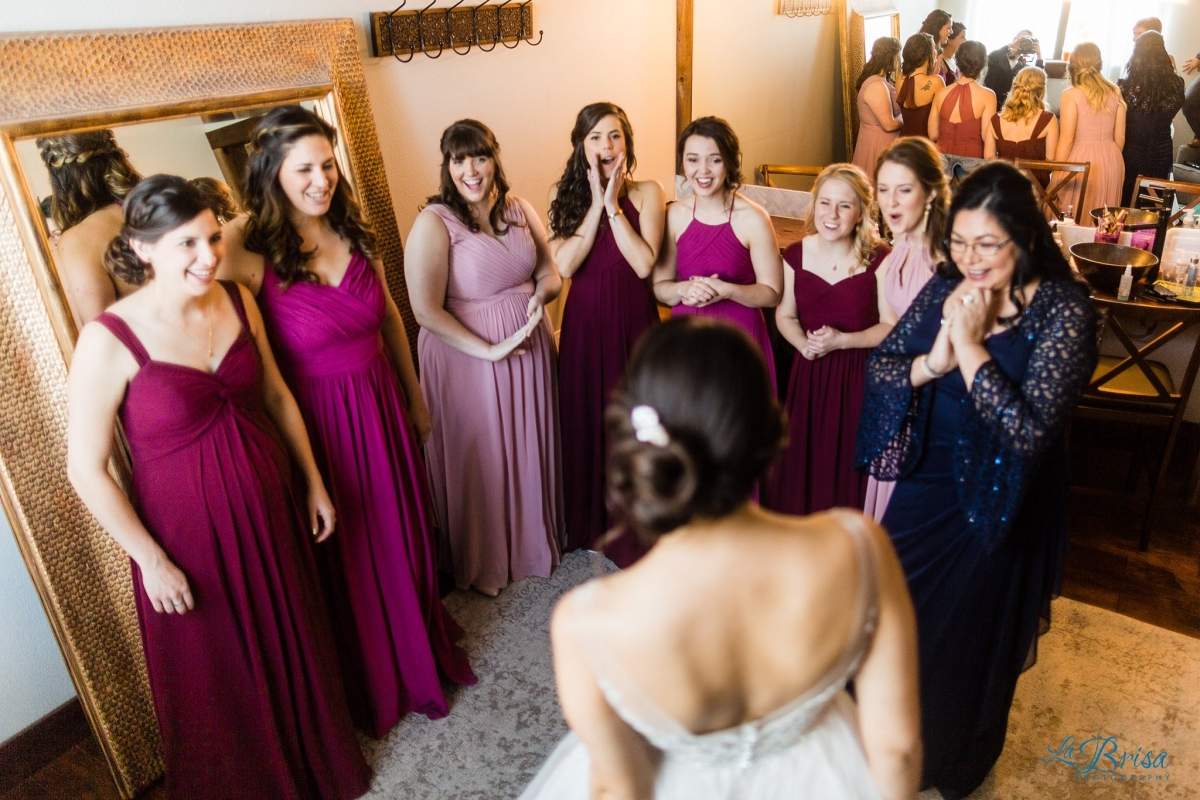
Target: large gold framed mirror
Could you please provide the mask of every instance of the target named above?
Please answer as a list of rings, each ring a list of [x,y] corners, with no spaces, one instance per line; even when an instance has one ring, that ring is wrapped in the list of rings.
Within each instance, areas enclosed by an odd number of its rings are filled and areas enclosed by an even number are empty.
[[[132,797],[162,775],[160,744],[142,655],[128,562],[123,552],[94,521],[68,483],[66,475],[66,376],[78,327],[63,292],[50,230],[39,204],[49,186],[35,138],[108,128],[142,175],[163,171],[214,177],[236,185],[239,140],[258,113],[282,103],[303,102],[339,129],[339,160],[376,232],[389,286],[412,335],[417,331],[404,288],[401,242],[385,178],[353,23],[347,19],[262,24],[6,35],[0,38],[0,329],[0,497],[82,703],[123,797]]]

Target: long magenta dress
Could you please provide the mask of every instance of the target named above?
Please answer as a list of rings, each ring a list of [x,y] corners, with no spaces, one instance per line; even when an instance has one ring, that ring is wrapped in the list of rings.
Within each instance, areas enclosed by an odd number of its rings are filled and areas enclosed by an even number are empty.
[[[789,446],[767,480],[762,505],[782,513],[804,515],[837,507],[862,508],[867,477],[854,469],[855,443],[865,388],[866,364],[871,349],[838,349],[812,361],[797,352],[785,404],[790,426]],[[814,331],[826,325],[843,332],[863,331],[879,322],[876,270],[889,250],[885,245],[876,249],[867,268],[832,285],[816,274],[803,269],[803,239],[786,249],[783,260],[795,270],[794,291],[800,323],[805,331]]]
[[[123,319],[107,312],[96,318],[132,353],[140,368],[131,381],[119,412],[132,457],[132,502],[142,522],[188,579],[196,609],[182,616],[154,612],[136,564],[132,565],[136,607],[164,752],[167,794],[173,798],[224,800],[230,799],[349,800],[365,793],[371,778],[351,723],[312,560],[307,525],[301,518],[288,453],[263,406],[260,362],[236,285],[224,284],[242,322],[242,331],[214,373],[152,359]]]
[[[731,225],[733,206],[739,198],[734,194],[730,206],[729,219],[718,225],[710,225],[695,218],[695,198],[693,198],[693,218],[677,241],[676,269],[679,282],[714,275],[727,282],[740,285],[754,285],[757,281],[750,252],[738,238]],[[726,320],[746,330],[763,351],[773,389],[777,385],[769,332],[761,309],[749,307],[730,299],[724,299],[703,307],[686,306],[681,303],[672,308],[672,316],[698,315]]]
[[[440,556],[445,567],[452,568],[458,588],[500,589],[529,576],[548,577],[559,562],[559,544],[563,521],[556,364],[553,336],[546,318],[523,344],[525,352],[494,362],[472,357],[448,345],[425,328],[418,337],[422,389],[431,414],[432,430],[426,446],[430,483],[444,541]],[[432,203],[420,213],[437,214],[449,232],[450,244],[445,308],[466,328],[491,344],[502,341],[525,325],[537,258],[535,245],[519,204],[510,196],[506,217],[512,223],[503,237],[471,231],[445,204]]]
[[[562,436],[563,474],[566,525],[564,552],[582,548],[593,549],[609,528],[605,502],[607,441],[603,417],[610,397],[640,336],[659,319],[655,298],[647,280],[639,277],[620,252],[607,217],[602,219],[590,252],[573,276],[564,309],[559,345],[559,404]],[[628,566],[644,552],[629,531],[605,547],[605,554],[621,567]],[[640,214],[626,196],[619,202],[631,226],[640,234]]]
[[[259,299],[271,344],[303,415],[315,454],[338,515],[337,535],[316,549],[338,645],[347,693],[357,723],[379,739],[406,713],[414,710],[436,720],[449,712],[439,681],[439,670],[456,683],[472,684],[476,681],[463,651],[453,644],[464,636],[439,599],[431,513],[424,464],[411,431],[403,391],[390,364],[380,332],[386,308],[384,289],[367,258],[355,251],[339,286],[300,281],[286,288],[271,268],[266,268]]]

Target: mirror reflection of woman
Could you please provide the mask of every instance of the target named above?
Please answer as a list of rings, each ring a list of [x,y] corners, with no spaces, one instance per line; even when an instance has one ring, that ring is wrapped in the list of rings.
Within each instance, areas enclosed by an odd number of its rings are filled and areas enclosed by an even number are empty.
[[[956,60],[960,73],[956,81],[942,89],[935,95],[930,113],[928,136],[943,154],[971,158],[982,158],[984,151],[984,129],[991,125],[991,120],[996,112],[996,96],[993,91],[979,84],[977,80],[987,65],[987,50],[981,42],[967,41],[959,48]]]
[[[564,552],[582,548],[594,549],[609,527],[606,510],[604,409],[639,337],[659,319],[656,302],[648,280],[660,249],[664,224],[663,188],[656,180],[637,181],[631,177],[636,164],[632,128],[623,110],[610,103],[594,103],[579,111],[571,137],[573,151],[561,178],[552,191],[550,206],[551,250],[562,276],[572,280],[564,307],[559,346],[559,402],[562,431],[563,479],[566,524]],[[641,551],[625,536],[605,547],[606,555],[620,566],[627,566]]]
[[[923,786],[936,786],[947,800],[966,797],[984,780],[1002,751],[1018,675],[1034,662],[1038,632],[1048,629],[1050,600],[1059,590],[1067,534],[1068,476],[1065,429],[1096,364],[1096,313],[1085,286],[1074,278],[1040,210],[1029,179],[1012,165],[997,160],[977,168],[963,182],[952,200],[948,223],[948,258],[870,359],[857,458],[878,478],[898,480],[883,520],[904,568],[917,616],[925,764]]]
[[[551,624],[556,682],[564,716],[571,729],[520,799],[663,798],[694,800],[829,798],[848,800],[910,800],[915,797],[921,762],[914,620],[901,569],[882,529],[848,509],[798,519],[764,511],[750,497],[782,445],[785,424],[760,351],[743,331],[710,319],[676,318],[646,333],[607,414],[612,444],[608,482],[615,512],[655,546],[633,567],[573,589],[557,606]],[[855,701],[844,689],[853,677]]]
[[[109,272],[104,266],[104,256],[108,243],[120,232],[123,222],[121,205],[125,197],[141,178],[117,143],[111,129],[41,138],[36,141],[42,159],[48,169],[53,195],[52,212],[60,233],[54,256],[56,269],[77,326],[82,327],[119,299],[132,293],[136,288]]]
[[[959,75],[955,67],[950,64],[955,58],[959,47],[967,40],[966,36],[967,30],[964,24],[956,21],[952,23],[951,32],[940,53],[940,68],[938,73],[947,85],[956,81]]]
[[[248,291],[214,279],[224,251],[221,230],[205,198],[182,178],[157,174],[145,180],[125,198],[123,227],[107,251],[106,264],[128,284],[142,289],[116,303],[81,330],[69,375],[68,476],[86,506],[132,559],[136,606],[164,752],[167,794],[174,798],[356,798],[367,790],[370,777],[347,708],[308,541],[332,535],[335,514],[313,456],[301,415],[276,366],[258,311]],[[119,416],[132,457],[132,488],[128,498],[107,471],[114,426]],[[307,487],[293,485],[289,452],[302,473]],[[307,492],[307,520],[301,520],[294,494]]]
[[[554,338],[543,308],[559,294],[562,285],[540,221],[528,202],[510,194],[493,132],[479,121],[466,119],[454,123],[441,135],[441,187],[416,218],[409,239],[404,263],[410,301],[421,330],[418,343],[422,385],[431,413],[432,431],[426,450],[434,498],[443,537],[443,564],[452,568],[457,586],[493,596],[510,583],[531,576],[548,577],[558,562],[563,518]]]
[[[774,384],[775,376],[769,335],[761,308],[773,308],[779,301],[783,281],[781,260],[772,222],[764,209],[736,192],[742,181],[740,144],[735,133],[724,120],[706,116],[687,125],[677,145],[677,161],[693,193],[691,198],[672,203],[667,210],[667,229],[660,257],[652,275],[657,300],[672,308],[672,316],[698,315],[722,318],[745,329],[763,350]]]
[[[902,53],[902,70],[904,77],[897,97],[904,123],[899,132],[899,136],[927,136],[929,116],[934,96],[946,85],[935,69],[936,49],[931,37],[927,34],[918,33],[907,40]]]
[[[877,157],[898,135],[903,123],[902,110],[897,100],[896,81],[901,66],[899,41],[892,37],[881,37],[874,42],[869,60],[864,66],[856,84],[859,127],[852,162],[866,174],[873,175]]]
[[[380,739],[410,710],[438,719],[449,713],[438,673],[462,685],[476,681],[463,652],[454,644],[464,634],[443,607],[438,594],[432,512],[427,503],[427,480],[419,448],[429,424],[401,317],[386,288],[383,266],[374,253],[375,240],[336,164],[333,127],[300,106],[282,106],[270,112],[256,125],[243,193],[247,214],[227,227],[231,254],[224,273],[245,283],[258,295],[269,335],[312,436],[317,458],[341,518],[341,535],[318,551],[353,714],[361,728]]]
[[[942,252],[950,193],[939,152],[926,137],[901,137],[881,156],[876,171],[876,201],[883,223],[892,235],[892,249],[878,268],[881,292],[896,319],[902,317],[915,298],[934,275],[938,264],[944,257]],[[894,483],[867,477],[863,511],[878,521],[883,517]]]
[[[784,293],[775,315],[780,333],[796,350],[785,406],[789,422],[789,442],[764,491],[763,505],[782,513],[802,515],[837,507],[862,508],[867,478],[854,470],[854,449],[868,356],[894,325],[896,317],[885,297],[879,266],[890,249],[880,239],[870,213],[872,198],[870,179],[852,164],[833,164],[823,170],[813,185],[813,201],[806,219],[807,236],[784,251]]]

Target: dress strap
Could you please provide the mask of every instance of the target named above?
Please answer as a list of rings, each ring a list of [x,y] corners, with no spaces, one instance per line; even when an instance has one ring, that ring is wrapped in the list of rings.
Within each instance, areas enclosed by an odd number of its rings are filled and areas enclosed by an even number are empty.
[[[240,321],[244,329],[249,332],[250,327],[248,323],[245,309],[239,285],[234,282],[226,280],[219,280],[218,283],[225,289],[228,294]]]
[[[1048,111],[1043,111],[1036,124],[1033,130],[1030,138],[1035,139],[1039,138],[1041,133],[1045,130],[1049,123],[1054,117],[1053,113]]]
[[[916,108],[915,104],[911,106],[907,104],[914,99],[915,91],[914,87],[915,81],[915,76],[911,75],[904,78],[899,91],[898,102],[902,108]]]
[[[727,224],[730,224],[731,222],[734,205],[736,201],[737,193],[735,189],[731,196],[729,214],[727,220]]]
[[[95,321],[107,328],[131,353],[140,368],[151,360],[147,351],[125,320],[111,312],[104,312],[95,318]]]
[[[959,93],[957,97],[961,123],[975,120],[972,95],[970,83],[958,85]]]
[[[1005,141],[1002,131],[1001,120],[999,114],[995,114],[991,119],[991,123],[995,134],[998,140]],[[1034,136],[1033,138],[1036,138],[1036,130]]]

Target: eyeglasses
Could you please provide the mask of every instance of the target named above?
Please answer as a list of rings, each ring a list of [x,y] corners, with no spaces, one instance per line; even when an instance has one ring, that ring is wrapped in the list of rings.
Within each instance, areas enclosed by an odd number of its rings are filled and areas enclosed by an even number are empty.
[[[982,242],[978,241],[969,243],[959,239],[950,239],[948,243],[948,250],[951,255],[957,257],[965,255],[969,250],[981,257],[993,257],[1012,241],[1011,237],[999,242]]]

